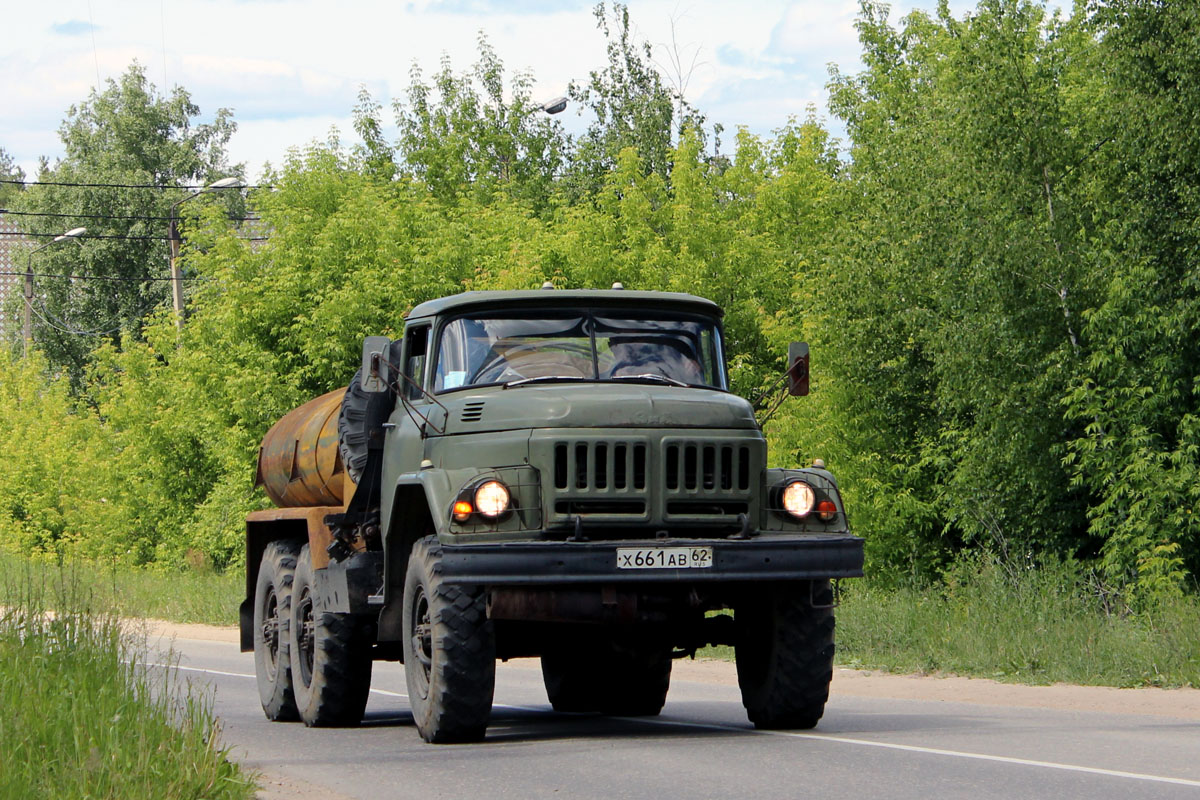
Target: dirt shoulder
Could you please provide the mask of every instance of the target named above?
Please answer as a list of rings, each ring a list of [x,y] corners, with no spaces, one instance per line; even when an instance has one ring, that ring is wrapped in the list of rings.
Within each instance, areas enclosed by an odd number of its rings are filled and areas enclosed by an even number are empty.
[[[1200,721],[1200,689],[1115,688],[1058,684],[1047,686],[1032,686],[1002,683],[993,680],[936,675],[897,675],[874,671],[839,668],[835,670],[832,691],[834,695],[981,704],[985,705],[1149,715]],[[175,638],[227,642],[236,646],[239,641],[238,629],[231,627],[174,623],[144,619],[141,623],[150,639]],[[682,680],[737,686],[734,664],[725,661],[684,659],[673,664],[673,678]],[[526,659],[508,662],[519,668],[538,668],[537,660]]]

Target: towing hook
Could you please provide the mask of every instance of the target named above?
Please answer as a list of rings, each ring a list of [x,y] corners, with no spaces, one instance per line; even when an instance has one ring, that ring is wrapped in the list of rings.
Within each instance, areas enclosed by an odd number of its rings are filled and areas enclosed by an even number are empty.
[[[751,538],[750,529],[750,522],[747,513],[738,513],[739,531],[726,538],[736,540],[745,540]]]
[[[582,528],[582,517],[577,515],[574,522],[574,533],[566,540],[569,542],[585,542],[589,541],[587,537],[583,535]]]

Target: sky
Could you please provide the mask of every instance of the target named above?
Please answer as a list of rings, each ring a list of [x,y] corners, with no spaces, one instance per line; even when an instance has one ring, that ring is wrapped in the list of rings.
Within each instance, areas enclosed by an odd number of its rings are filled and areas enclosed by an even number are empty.
[[[509,73],[522,69],[532,74],[534,100],[552,99],[605,64],[604,36],[596,28],[592,0],[236,0],[56,0],[45,2],[0,0],[8,36],[0,37],[0,145],[32,176],[40,156],[61,157],[58,129],[68,109],[137,60],[157,87],[185,87],[207,121],[219,107],[232,109],[238,129],[228,147],[231,161],[245,163],[250,178],[260,173],[264,162],[279,164],[289,148],[325,139],[336,126],[344,142],[354,140],[350,113],[362,86],[384,105],[384,122],[392,121],[391,100],[403,98],[414,63],[428,76],[448,57],[456,72],[466,72],[477,58],[479,33],[483,30]],[[765,136],[813,106],[827,119],[825,84],[831,62],[847,73],[861,69],[854,23],[858,0],[755,0],[751,3],[710,0],[628,0],[634,36],[650,44],[666,78],[687,77],[685,97],[730,133],[740,125]],[[588,121],[572,107],[558,117],[574,134],[584,130]],[[893,2],[893,21],[913,8],[932,9],[935,0]],[[956,0],[950,6],[958,17],[975,4]],[[672,68],[673,51],[685,67]],[[835,136],[842,126],[830,119]]]

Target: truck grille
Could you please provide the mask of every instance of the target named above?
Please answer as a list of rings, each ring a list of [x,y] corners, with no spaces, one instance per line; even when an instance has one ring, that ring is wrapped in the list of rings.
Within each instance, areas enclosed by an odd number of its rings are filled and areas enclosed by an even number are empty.
[[[606,518],[614,524],[659,524],[671,519],[727,525],[749,512],[762,475],[764,453],[761,443],[718,436],[712,439],[669,437],[662,439],[624,439],[593,437],[553,442],[550,446],[553,466],[551,514],[561,521],[573,517]]]
[[[701,490],[706,491],[717,490],[727,492],[734,489],[743,492],[749,489],[751,466],[750,448],[744,445],[684,442],[667,444],[664,451],[665,486],[668,492]]]
[[[571,489],[587,491],[630,490],[643,491],[646,487],[647,446],[643,443],[589,441],[573,443],[560,443],[555,446],[555,467],[554,471],[555,487],[560,490]]]

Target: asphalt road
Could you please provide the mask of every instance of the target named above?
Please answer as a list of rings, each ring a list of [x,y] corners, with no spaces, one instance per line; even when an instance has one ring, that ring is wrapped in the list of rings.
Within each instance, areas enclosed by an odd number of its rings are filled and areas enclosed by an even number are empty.
[[[647,721],[554,713],[548,705],[536,660],[499,666],[492,723],[485,743],[439,747],[423,743],[412,724],[401,666],[376,662],[372,694],[363,726],[356,729],[309,729],[298,723],[270,723],[262,716],[253,676],[253,659],[230,643],[179,639],[173,643],[182,678],[213,686],[216,711],[223,721],[223,739],[239,761],[261,772],[270,797],[334,798],[647,798],[651,800],[721,798],[1005,798],[1200,798],[1200,722],[1172,717],[993,706],[970,703],[843,696],[834,693],[821,724],[812,733],[756,732],[746,721],[735,686],[674,679],[662,716]]]

